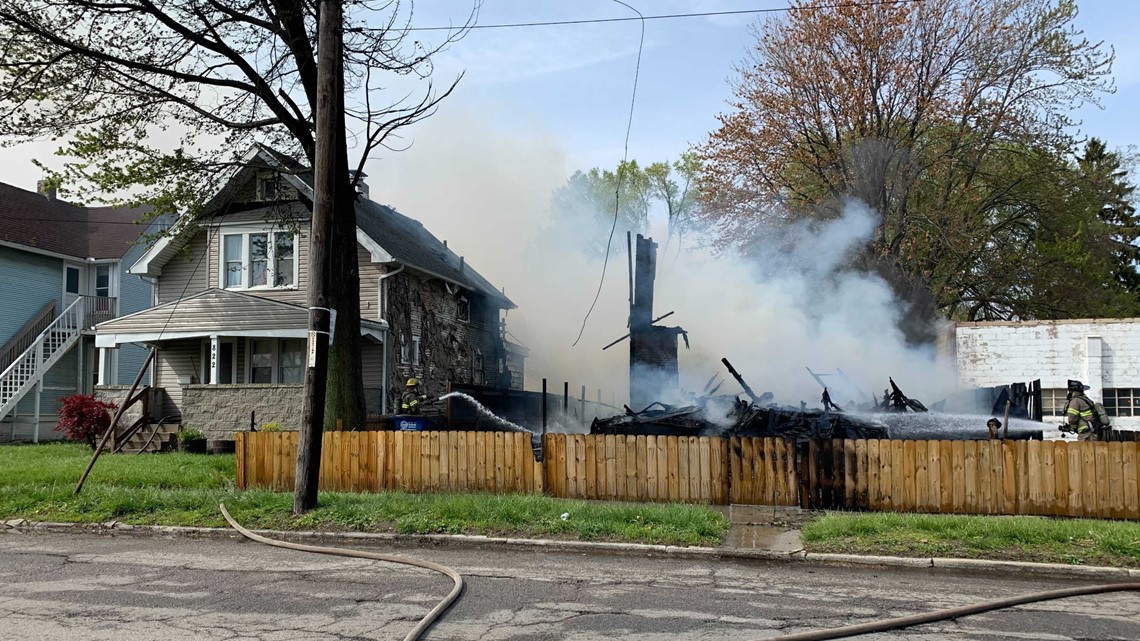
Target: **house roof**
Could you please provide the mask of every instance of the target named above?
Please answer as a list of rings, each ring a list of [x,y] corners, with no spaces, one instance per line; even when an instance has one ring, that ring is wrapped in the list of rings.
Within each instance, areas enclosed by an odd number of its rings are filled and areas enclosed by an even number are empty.
[[[191,296],[101,323],[96,326],[97,345],[107,347],[130,342],[149,342],[216,335],[306,338],[310,315],[305,307],[239,292],[216,289],[208,289]],[[360,319],[361,333],[380,339],[387,326],[386,322]]]
[[[83,207],[0,182],[0,241],[36,250],[82,259],[117,259],[123,256],[146,228],[146,223],[140,223],[147,212],[145,208]]]
[[[492,284],[432,234],[419,222],[398,212],[392,208],[366,199],[358,199],[356,206],[358,228],[388,253],[393,261],[480,293],[495,300],[508,309],[512,309],[517,306]]]
[[[506,309],[518,307],[498,289],[431,233],[420,223],[388,206],[381,205],[365,198],[359,198],[356,203],[358,240],[370,250],[373,262],[394,262],[481,294],[493,300]],[[275,211],[268,211],[265,206],[240,212],[230,212],[226,203],[215,197],[214,209],[206,215],[218,214],[228,222],[243,220],[252,222],[293,217],[299,219],[309,217],[312,197],[312,174],[293,159],[264,147],[259,147],[249,157],[281,168],[289,180],[310,201],[270,205]],[[159,276],[162,267],[189,238],[178,234],[160,239],[129,271],[135,275]],[[230,195],[240,171],[222,191]]]

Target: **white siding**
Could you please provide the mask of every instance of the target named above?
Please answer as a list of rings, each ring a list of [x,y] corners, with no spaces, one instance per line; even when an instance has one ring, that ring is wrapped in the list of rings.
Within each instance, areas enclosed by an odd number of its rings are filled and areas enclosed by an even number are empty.
[[[1090,386],[1089,396],[1097,400],[1103,399],[1104,388],[1140,388],[1140,319],[1036,321],[1019,323],[961,323],[956,326],[953,345],[959,383],[965,387],[993,386],[1040,379],[1044,389],[1064,389],[1068,379],[1078,379]],[[1126,429],[1140,429],[1140,417],[1118,417],[1113,419],[1114,425]]]

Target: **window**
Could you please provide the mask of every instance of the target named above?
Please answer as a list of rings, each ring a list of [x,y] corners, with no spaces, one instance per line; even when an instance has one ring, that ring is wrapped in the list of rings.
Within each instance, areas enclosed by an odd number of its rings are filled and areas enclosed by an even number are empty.
[[[477,349],[473,355],[473,384],[480,386],[484,386],[484,359],[481,350]]]
[[[1042,416],[1065,416],[1065,410],[1067,403],[1067,389],[1042,389]]]
[[[305,340],[289,339],[282,339],[280,352],[278,376],[278,382],[282,384],[303,384],[305,371],[304,362],[306,344]]]
[[[65,270],[65,291],[70,294],[74,294],[78,295],[80,292],[80,272],[79,268],[68,266]]]
[[[420,349],[420,336],[412,336],[412,366],[417,367],[421,366]]]
[[[267,234],[249,234],[248,239],[249,246],[248,253],[250,260],[250,276],[249,287],[267,286],[268,257]]]
[[[405,334],[401,333],[399,337],[400,345],[400,362],[407,365],[410,361],[410,348]]]
[[[257,384],[268,384],[273,382],[273,367],[275,340],[271,339],[253,339],[251,343],[250,372],[250,382]]]
[[[460,296],[457,302],[457,319],[463,322],[470,322],[470,303],[466,297]]]
[[[238,287],[242,287],[243,283],[242,239],[242,235],[226,235],[224,238],[224,275],[223,280],[225,288]]]
[[[249,371],[249,382],[261,384],[300,384],[304,383],[305,367],[305,358],[307,346],[305,339],[251,339],[250,344]]]
[[[226,289],[267,288],[292,288],[296,285],[298,265],[295,252],[297,235],[290,232],[244,232],[223,234],[222,240],[221,281]]]
[[[1103,389],[1103,405],[1107,414],[1114,417],[1125,417],[1140,416],[1140,389],[1132,388]]]
[[[294,285],[294,267],[295,263],[294,248],[294,239],[292,234],[285,232],[275,232],[274,236],[274,287],[290,287]]]
[[[95,286],[95,296],[108,297],[111,295],[110,280],[110,267],[107,265],[96,265]]]
[[[280,176],[277,174],[270,174],[259,177],[258,182],[258,201],[275,201],[279,199],[280,195]]]

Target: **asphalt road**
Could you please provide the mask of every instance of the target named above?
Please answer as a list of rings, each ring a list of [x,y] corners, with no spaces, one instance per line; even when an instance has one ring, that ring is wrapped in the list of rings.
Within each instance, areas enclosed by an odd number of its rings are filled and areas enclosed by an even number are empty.
[[[422,570],[368,561],[313,555],[243,542],[80,535],[0,534],[0,639],[47,641],[214,640],[313,641],[399,639],[450,589],[449,579]],[[467,590],[461,600],[425,638],[432,641],[567,639],[579,641],[620,638],[724,641],[756,639],[972,603],[980,600],[1061,587],[1067,584],[916,570],[831,569],[788,564],[666,560],[553,553],[411,549],[400,551],[454,566],[468,578]],[[1140,639],[1140,594],[1115,594],[1028,606],[861,639],[1103,640]]]

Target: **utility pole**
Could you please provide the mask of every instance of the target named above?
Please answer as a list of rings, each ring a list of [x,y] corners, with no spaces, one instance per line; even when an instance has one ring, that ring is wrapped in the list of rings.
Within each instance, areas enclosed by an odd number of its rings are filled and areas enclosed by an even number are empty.
[[[320,0],[318,7],[317,97],[315,126],[314,196],[310,240],[308,305],[309,311],[309,327],[302,421],[299,437],[294,502],[294,514],[301,514],[316,507],[326,394],[328,351],[330,339],[330,315],[328,294],[330,256],[328,250],[335,200],[338,109],[341,103],[337,93],[343,91],[338,58],[341,54],[342,0]]]

